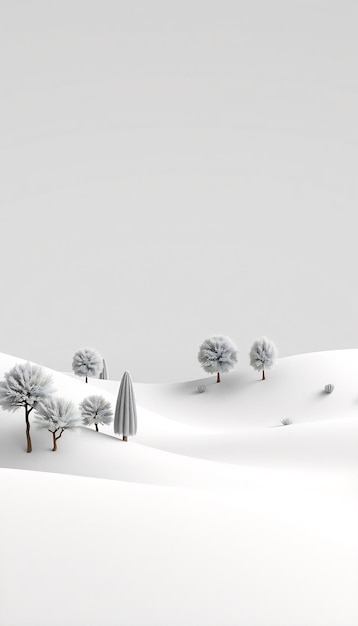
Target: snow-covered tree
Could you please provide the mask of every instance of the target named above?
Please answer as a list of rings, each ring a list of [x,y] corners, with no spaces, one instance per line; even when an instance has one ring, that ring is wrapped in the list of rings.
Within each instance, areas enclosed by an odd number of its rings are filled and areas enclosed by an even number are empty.
[[[265,337],[260,337],[262,338],[256,340],[253,345],[249,354],[250,358],[250,364],[254,369],[258,371],[262,371],[262,380],[265,380],[265,370],[270,369],[274,366],[277,356],[277,350],[273,342],[269,340]]]
[[[103,396],[97,395],[93,395],[85,398],[79,405],[82,417],[83,424],[88,425],[94,424],[97,432],[98,432],[98,424],[106,425],[110,424],[113,418],[113,413],[111,405]]]
[[[123,375],[121,380],[116,405],[114,419],[114,430],[115,434],[123,435],[123,441],[128,441],[128,435],[132,436],[136,434],[137,430],[137,419],[136,406],[133,387],[131,377],[127,370]]]
[[[28,362],[23,364],[17,364],[10,370],[4,374],[5,380],[0,381],[0,405],[6,410],[13,412],[21,407],[25,407],[26,436],[28,453],[32,452],[32,445],[30,433],[30,425],[29,416],[32,410],[37,407],[38,403],[54,392],[52,376],[44,371],[40,366]]]
[[[35,410],[35,419],[37,427],[41,429],[46,429],[53,434],[53,451],[57,451],[57,441],[65,430],[73,430],[77,429],[81,426],[82,422],[81,418],[73,402],[63,398],[56,397],[52,398],[48,398],[43,401],[38,403]]]
[[[99,374],[99,378],[102,379],[107,380],[108,378],[108,370],[107,365],[105,359],[103,359],[103,365],[101,373]]]
[[[103,359],[99,353],[95,350],[90,348],[85,348],[76,352],[73,358],[72,365],[73,372],[77,375],[81,377],[85,377],[85,382],[88,383],[88,377],[97,377],[103,369]]]
[[[220,374],[228,372],[234,368],[237,362],[237,351],[236,347],[229,337],[218,335],[220,336],[213,336],[205,340],[199,348],[198,358],[199,362],[205,371],[211,373],[217,373],[217,382],[221,382]]]

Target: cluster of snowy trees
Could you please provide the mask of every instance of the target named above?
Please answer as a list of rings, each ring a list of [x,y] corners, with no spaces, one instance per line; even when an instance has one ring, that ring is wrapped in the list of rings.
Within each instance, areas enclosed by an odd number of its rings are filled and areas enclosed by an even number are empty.
[[[198,359],[205,372],[217,374],[217,383],[221,382],[221,374],[229,372],[234,368],[238,361],[238,353],[235,345],[229,337],[219,335],[210,337],[203,342],[199,348]],[[277,358],[277,350],[273,342],[265,337],[261,337],[255,341],[249,353],[250,364],[256,371],[262,371],[262,380],[265,380],[265,371],[273,367]]]
[[[47,429],[52,435],[53,451],[57,451],[57,442],[66,430],[75,430],[84,425],[90,426],[94,425],[97,432],[99,425],[109,425],[113,419],[113,413],[111,405],[103,396],[93,395],[86,397],[77,407],[72,401],[65,398],[54,396],[55,390],[52,377],[40,366],[28,362],[23,364],[17,364],[4,375],[4,380],[0,382],[0,407],[13,413],[22,407],[25,411],[26,439],[28,453],[32,452],[32,442],[30,432],[30,413],[34,412],[35,423],[39,429]],[[123,436],[123,441],[127,441],[129,436],[135,435],[137,431],[137,417],[135,401],[132,383],[129,372],[125,372],[121,380],[114,415],[114,433]],[[83,368],[82,376],[88,376]]]

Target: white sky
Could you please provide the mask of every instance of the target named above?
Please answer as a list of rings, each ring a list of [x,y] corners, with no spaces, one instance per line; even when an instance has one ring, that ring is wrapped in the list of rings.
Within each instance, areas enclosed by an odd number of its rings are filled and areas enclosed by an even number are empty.
[[[135,380],[148,382],[178,380],[201,375],[196,358],[200,342],[212,333],[228,334],[237,344],[241,364],[248,363],[248,351],[255,338],[264,333],[275,341],[281,355],[336,348],[357,347],[356,232],[358,109],[357,41],[358,7],[354,1],[182,1],[15,1],[3,0],[0,11],[1,82],[0,159],[2,298],[0,322],[1,350],[63,370],[70,370],[73,352],[88,345],[97,348],[107,360],[110,375],[118,379],[127,368]]]

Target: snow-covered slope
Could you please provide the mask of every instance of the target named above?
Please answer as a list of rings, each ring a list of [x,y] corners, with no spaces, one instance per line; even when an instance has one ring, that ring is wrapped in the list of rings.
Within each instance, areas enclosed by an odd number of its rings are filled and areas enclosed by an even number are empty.
[[[249,489],[233,489],[230,494],[100,480],[40,473],[4,470],[0,473],[2,510],[1,521],[1,589],[0,622],[6,626],[117,626],[122,623],[131,626],[235,626],[242,624],[249,626],[356,626],[358,614],[357,599],[357,510],[354,487],[349,479],[293,480],[268,475]]]
[[[26,455],[24,414],[0,412],[0,481],[2,512],[0,523],[0,574],[1,582],[0,623],[6,626],[113,626],[122,623],[131,626],[238,626],[355,626],[358,622],[358,531],[357,461],[358,457],[358,393],[354,373],[358,350],[348,350],[283,358],[263,383],[254,371],[237,371],[224,377],[219,386],[213,377],[206,379],[207,391],[198,395],[196,381],[171,385],[134,385],[138,408],[138,434],[126,444],[113,435],[111,426],[99,433],[84,427],[79,434],[63,433],[56,453],[51,452],[51,435],[32,426],[33,453]],[[102,393],[115,405],[119,381],[91,380],[89,385],[69,375],[52,372],[57,392],[78,402],[91,393]],[[0,377],[20,359],[0,354]],[[321,390],[328,381],[336,385],[333,394],[325,395]],[[279,426],[283,417],[294,419],[291,426]]]
[[[257,428],[279,425],[282,418],[289,418],[297,424],[343,417],[358,417],[358,350],[352,349],[303,354],[279,359],[275,368],[266,372],[267,380],[261,382],[261,375],[248,366],[240,366],[232,372],[222,376],[222,382],[217,385],[215,376],[200,380],[169,385],[161,385],[137,384],[135,388],[137,402],[148,408],[178,421],[205,428],[212,427],[217,431],[229,429]],[[332,394],[326,394],[323,387],[328,383],[333,383],[335,388]],[[197,387],[201,382],[206,384],[206,392],[202,394],[197,393]]]

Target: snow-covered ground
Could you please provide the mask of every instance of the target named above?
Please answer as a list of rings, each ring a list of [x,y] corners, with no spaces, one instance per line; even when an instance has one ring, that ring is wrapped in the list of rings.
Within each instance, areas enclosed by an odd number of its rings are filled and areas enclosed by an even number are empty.
[[[358,622],[358,490],[358,380],[355,373],[358,349],[300,355],[279,360],[276,370],[269,371],[265,382],[247,366],[222,377],[222,383],[216,385],[214,376],[205,379],[206,393],[197,393],[198,381],[167,385],[134,384],[138,408],[138,434],[126,444],[113,435],[112,427],[100,427],[100,434],[85,426],[78,435],[65,432],[58,443],[58,452],[51,452],[51,434],[32,427],[33,453],[26,454],[24,411],[14,413],[0,412],[0,482],[2,510],[0,518],[0,626],[118,626],[266,626],[355,626]],[[79,402],[87,395],[99,392],[115,404],[119,381],[90,380],[89,385],[69,375],[52,372],[58,394]],[[0,377],[20,359],[1,354]],[[332,395],[322,393],[325,383],[335,384]],[[282,418],[291,418],[293,425],[280,426]]]

